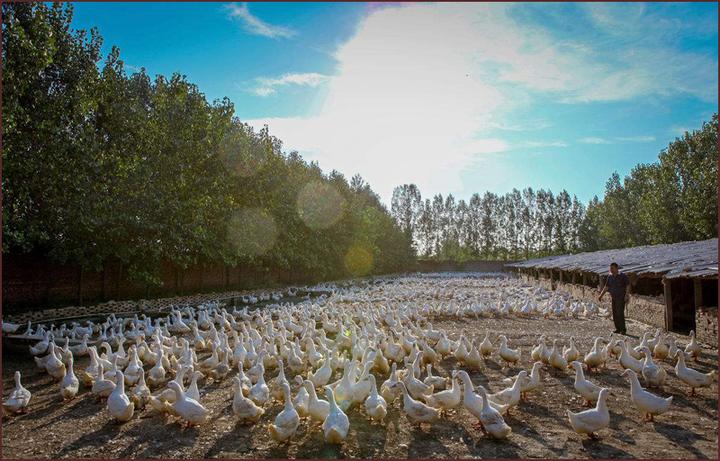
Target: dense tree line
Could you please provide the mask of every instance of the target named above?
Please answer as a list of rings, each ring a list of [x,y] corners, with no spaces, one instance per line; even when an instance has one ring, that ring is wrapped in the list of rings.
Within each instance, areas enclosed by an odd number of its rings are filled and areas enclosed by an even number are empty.
[[[393,195],[391,212],[406,235],[411,236],[419,255],[424,258],[461,261],[471,259],[522,259],[558,253],[575,252],[580,248],[579,229],[585,214],[585,208],[576,197],[564,190],[556,195],[550,191],[527,188],[521,191],[516,189],[506,195],[499,195],[489,192],[473,194],[468,201],[457,200],[451,193],[444,198],[441,194],[423,200],[417,187],[412,184],[397,187]]]
[[[208,102],[202,92],[182,75],[150,77],[143,69],[128,76],[117,47],[101,62],[101,37],[97,30],[72,30],[72,5],[33,3],[3,3],[3,181],[3,253],[12,255],[32,253],[44,255],[55,261],[76,263],[88,270],[99,270],[108,259],[120,261],[128,275],[150,284],[157,284],[159,263],[166,260],[181,268],[197,264],[245,265],[262,270],[291,270],[311,280],[392,271],[407,267],[414,257],[410,242],[368,185],[358,175],[349,181],[336,171],[325,175],[315,163],[307,163],[296,152],[284,153],[281,142],[264,129],[257,132],[234,116],[234,105],[227,99]]]
[[[603,199],[595,197],[585,206],[564,190],[555,196],[551,191],[527,189],[502,195],[486,192],[482,195],[476,193],[466,202],[449,195],[444,198],[441,194],[423,200],[420,191],[413,183],[397,187],[393,193],[391,211],[401,229],[413,242],[420,257],[440,260],[495,259],[523,259],[558,254],[712,238],[717,236],[717,169],[718,117],[716,113],[702,128],[678,138],[660,153],[657,163],[637,165],[622,182],[615,172],[608,181]]]

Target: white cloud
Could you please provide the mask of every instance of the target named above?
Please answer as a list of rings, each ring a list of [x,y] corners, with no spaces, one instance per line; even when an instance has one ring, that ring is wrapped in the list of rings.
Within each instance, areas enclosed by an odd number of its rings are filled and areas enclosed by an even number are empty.
[[[596,145],[605,144],[611,144],[611,141],[603,138],[597,137],[585,137],[578,140],[579,142],[587,144],[598,144]]]
[[[369,11],[352,37],[334,53],[338,63],[335,74],[328,79],[326,98],[315,116],[248,120],[256,128],[268,123],[271,132],[284,141],[286,148],[298,150],[308,159],[317,160],[325,170],[336,169],[348,176],[359,172],[388,203],[394,186],[414,181],[426,195],[463,192],[461,173],[471,167],[477,168],[483,155],[506,151],[523,144],[499,138],[497,129],[510,133],[523,126],[514,116],[539,95],[573,104],[685,93],[706,99],[716,86],[717,65],[702,57],[645,44],[618,49],[612,36],[602,43],[611,57],[598,51],[598,42],[576,43],[560,41],[546,30],[514,21],[509,4],[466,3],[460,4],[412,4],[385,6]],[[526,147],[565,147],[565,141],[531,142]],[[588,136],[579,142],[606,145],[612,140]],[[257,95],[270,95],[278,85],[259,85]],[[473,184],[473,189],[482,190],[483,184]],[[710,88],[702,82],[714,80]]]
[[[643,135],[638,135],[640,136],[619,137],[615,138],[619,141],[628,142],[651,142],[656,140],[655,136]]]
[[[298,33],[292,29],[282,26],[268,24],[250,13],[246,2],[240,4],[232,4],[226,5],[231,18],[236,18],[241,21],[245,30],[251,34],[263,36],[271,38],[291,38]]]
[[[268,96],[276,93],[276,87],[292,85],[312,87],[316,87],[327,81],[329,77],[318,73],[289,73],[276,78],[271,78],[263,77],[256,79],[258,85],[251,90],[255,94],[262,97]]]
[[[517,147],[537,148],[546,147],[568,147],[567,143],[563,141],[523,141],[525,142],[519,143]]]

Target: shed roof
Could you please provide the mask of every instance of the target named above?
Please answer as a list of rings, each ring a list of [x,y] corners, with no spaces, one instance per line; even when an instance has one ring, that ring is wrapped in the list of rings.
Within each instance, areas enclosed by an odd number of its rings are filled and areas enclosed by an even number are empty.
[[[514,268],[553,269],[568,271],[581,271],[602,274],[607,273],[609,263],[614,262],[619,264],[622,271],[639,275],[663,275],[668,278],[685,277],[699,278],[704,277],[718,277],[718,238],[701,241],[693,241],[668,244],[644,246],[548,257],[508,264],[507,267]]]

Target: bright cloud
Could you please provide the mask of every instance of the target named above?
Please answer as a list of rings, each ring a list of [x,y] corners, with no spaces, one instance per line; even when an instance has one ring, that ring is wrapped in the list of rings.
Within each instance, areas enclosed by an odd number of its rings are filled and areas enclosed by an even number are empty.
[[[602,144],[611,144],[610,140],[598,137],[585,137],[578,140],[578,141],[585,144],[595,144],[597,145]]]
[[[661,47],[656,43],[627,44],[622,50],[614,46],[622,41],[610,33],[604,44],[611,44],[612,57],[596,49],[594,40],[584,44],[559,40],[545,29],[515,22],[510,4],[414,4],[385,6],[370,10],[351,39],[339,47],[335,54],[338,64],[335,74],[327,79],[327,95],[318,113],[310,116],[248,120],[256,128],[268,123],[271,132],[283,140],[286,148],[300,151],[308,159],[317,160],[325,170],[336,169],[349,176],[359,172],[388,203],[394,186],[414,181],[425,195],[463,191],[461,172],[479,165],[484,156],[521,147],[566,147],[565,141],[514,141],[505,137],[523,129],[522,117],[514,118],[540,95],[573,104],[687,93],[706,100],[715,92],[717,85],[703,86],[717,75],[717,64],[701,56]],[[259,84],[255,93],[262,96],[272,94],[278,86],[290,84],[312,85],[308,83],[284,82],[285,76]],[[624,19],[602,10],[597,15],[611,29],[611,20],[624,21],[643,16],[642,10]],[[611,144],[610,138],[586,137],[578,142],[592,144]],[[550,122],[535,120],[528,129],[541,129]],[[632,138],[635,142],[651,141],[650,137]],[[325,78],[315,77],[314,84],[325,82]]]
[[[329,77],[318,73],[289,73],[276,78],[269,78],[263,77],[256,79],[258,85],[251,91],[255,94],[262,97],[268,96],[276,93],[278,87],[293,85],[299,86],[316,87],[327,81]]]
[[[246,3],[232,4],[226,5],[231,18],[238,19],[242,24],[244,29],[251,34],[263,36],[271,38],[290,38],[296,35],[296,31],[286,27],[268,24],[257,17],[251,14]]]
[[[655,136],[644,136],[642,135],[640,136],[619,137],[615,138],[619,141],[628,142],[651,142],[656,140]]]

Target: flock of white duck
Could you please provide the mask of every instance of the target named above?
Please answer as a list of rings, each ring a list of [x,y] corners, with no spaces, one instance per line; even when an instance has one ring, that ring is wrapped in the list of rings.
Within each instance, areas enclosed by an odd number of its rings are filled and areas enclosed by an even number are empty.
[[[138,411],[146,408],[175,417],[192,426],[206,422],[211,412],[203,404],[198,381],[204,378],[233,381],[232,411],[237,419],[248,424],[257,424],[273,400],[284,401],[284,408],[267,427],[271,437],[279,442],[291,441],[303,419],[311,426],[320,425],[327,443],[341,443],[349,434],[348,412],[356,409],[372,421],[382,423],[397,399],[409,421],[419,424],[436,422],[450,410],[463,408],[476,418],[482,432],[497,438],[507,438],[512,431],[503,418],[544,385],[539,372],[545,365],[562,372],[575,371],[574,389],[591,408],[578,413],[566,412],[573,430],[591,437],[610,424],[607,397],[610,391],[588,380],[584,373],[614,372],[606,367],[609,360],[617,360],[630,382],[630,398],[647,421],[669,410],[673,397],[663,398],[649,391],[649,387],[661,388],[668,376],[660,361],[676,359],[675,374],[695,392],[696,388],[709,386],[715,379],[715,371],[705,374],[688,367],[685,362],[701,353],[695,337],[682,349],[659,329],[654,335],[645,334],[639,344],[633,347],[623,338],[595,338],[593,347],[583,355],[572,336],[565,347],[542,336],[530,352],[533,367],[503,381],[496,393],[473,383],[468,372],[482,370],[487,360],[498,360],[507,366],[520,364],[521,350],[511,348],[505,335],[451,339],[443,328],[436,329],[430,320],[439,318],[461,320],[486,317],[590,317],[608,314],[603,308],[557,293],[523,285],[515,279],[436,279],[408,277],[359,286],[320,285],[333,293],[295,303],[281,301],[279,292],[262,298],[276,303],[257,310],[222,308],[217,302],[173,308],[167,317],[153,319],[146,317],[119,318],[112,314],[101,324],[88,323],[26,329],[26,336],[43,338],[29,349],[39,367],[59,382],[59,395],[64,401],[74,398],[83,385],[99,400],[105,400],[109,414],[121,423],[130,420]],[[15,372],[15,388],[2,404],[9,413],[24,412],[32,399],[29,391],[22,386],[20,372]],[[455,359],[448,377],[432,370],[444,359]],[[82,370],[74,369],[75,357],[89,355],[89,364]],[[16,330],[20,326],[3,323],[3,330]],[[266,378],[270,369],[279,370],[273,379]],[[252,304],[259,299],[243,299]]]

